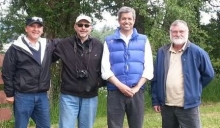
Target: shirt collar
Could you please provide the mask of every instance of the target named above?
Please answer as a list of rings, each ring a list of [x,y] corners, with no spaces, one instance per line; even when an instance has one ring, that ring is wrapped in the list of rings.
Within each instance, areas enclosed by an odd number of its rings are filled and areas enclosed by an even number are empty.
[[[126,36],[122,33],[120,31],[120,36],[122,39],[127,38],[127,39],[131,39],[131,37],[133,33],[133,32],[127,36]]]
[[[186,49],[186,45],[187,43],[188,42],[184,43],[183,47],[177,52],[180,52],[181,52],[185,50]],[[173,48],[173,43],[172,43],[170,48],[169,51],[175,53],[176,53],[176,52]]]
[[[30,42],[28,38],[25,36],[24,35],[24,39],[28,44],[29,45],[33,45],[31,46],[36,45],[40,44],[39,43],[39,39],[35,44]]]

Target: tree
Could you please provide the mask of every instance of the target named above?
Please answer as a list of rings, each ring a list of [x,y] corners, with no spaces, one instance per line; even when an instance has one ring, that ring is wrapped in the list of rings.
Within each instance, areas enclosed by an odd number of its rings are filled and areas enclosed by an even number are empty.
[[[24,24],[25,18],[35,16],[43,17],[45,26],[44,31],[45,31],[44,36],[48,38],[60,37],[64,37],[74,34],[73,25],[77,16],[82,13],[91,16],[92,16],[93,13],[97,18],[101,19],[102,17],[100,13],[100,7],[99,3],[95,0],[46,0],[48,1],[40,0],[11,0],[9,3],[9,9],[7,10],[7,14],[0,13],[0,17],[1,16],[0,22],[9,27],[9,26],[13,26],[14,30],[7,30],[7,32],[5,35],[4,40],[5,42],[8,37],[9,39],[12,32],[23,33],[24,31]]]
[[[94,37],[98,39],[102,42],[104,43],[105,37],[113,33],[114,31],[114,29],[110,27],[109,28],[106,24],[103,28],[100,29],[102,30],[93,30],[92,35],[91,33],[92,37]]]
[[[96,18],[102,19],[101,13],[104,11],[110,12],[113,16],[117,15],[119,8],[123,6],[130,6],[136,10],[136,19],[135,26],[139,33],[147,34],[152,46],[153,53],[156,53],[157,49],[163,45],[169,42],[169,27],[172,22],[177,19],[185,20],[188,24],[190,31],[190,35],[189,39],[208,51],[213,57],[217,58],[216,54],[217,49],[210,46],[210,41],[214,42],[218,42],[217,39],[218,35],[217,34],[219,30],[216,30],[214,34],[212,30],[216,28],[217,21],[212,20],[210,25],[201,25],[200,20],[200,10],[206,10],[206,12],[213,11],[213,10],[205,8],[207,6],[206,2],[212,4],[218,0],[184,0],[186,1],[178,0],[110,0],[49,0],[45,1],[41,0],[11,0],[9,3],[9,8],[6,15],[4,11],[0,13],[1,18],[0,21],[5,26],[6,30],[0,32],[3,42],[11,38],[12,33],[22,33],[24,29],[24,21],[26,17],[35,16],[39,16],[43,18],[45,22],[45,32],[44,36],[48,38],[61,37],[65,37],[74,34],[73,26],[75,19],[79,14],[83,13]],[[105,35],[94,30],[92,35],[96,35],[99,39],[103,40]],[[212,6],[219,6],[218,2]],[[214,10],[215,11],[219,12],[219,10]]]
[[[69,36],[74,34],[73,26],[75,22],[76,17],[80,14],[85,14],[90,16],[94,15],[101,19],[100,11],[100,7],[99,3],[95,0],[40,0],[12,0],[8,3],[10,7],[5,11],[0,12],[1,20],[0,18],[0,23],[4,24],[4,31],[1,31],[0,34],[3,41],[5,42],[12,37],[13,33],[18,33],[20,34],[24,32],[25,20],[27,17],[38,16],[44,18],[44,37],[51,38],[64,37]],[[57,94],[59,94],[60,80],[60,76],[61,64],[60,62],[52,65],[51,69],[53,73],[52,74],[52,83],[53,85],[51,89],[52,91],[51,96],[53,97],[50,99],[57,99]]]
[[[209,53],[213,63],[213,65],[215,68],[216,73],[219,74],[220,72],[220,56],[219,58],[220,52],[219,48],[220,46],[220,41],[219,39],[220,35],[219,31],[220,33],[220,12],[217,12],[217,19],[212,18],[210,21],[210,23],[206,25],[203,25],[202,27],[208,34],[208,38],[206,38],[205,43],[206,43],[208,47],[206,47],[206,49]]]

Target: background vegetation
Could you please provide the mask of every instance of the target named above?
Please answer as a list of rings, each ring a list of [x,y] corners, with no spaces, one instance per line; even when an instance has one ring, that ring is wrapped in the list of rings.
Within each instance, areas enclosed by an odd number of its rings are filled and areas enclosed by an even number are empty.
[[[220,89],[219,81],[220,65],[220,39],[219,41],[220,33],[220,0],[141,0],[6,0],[1,0],[0,3],[0,43],[7,43],[15,38],[23,32],[24,34],[25,18],[33,16],[43,17],[45,25],[44,32],[44,37],[50,38],[65,37],[70,36],[74,34],[73,25],[77,16],[82,13],[101,20],[103,12],[105,11],[109,12],[112,16],[116,16],[118,9],[123,6],[128,6],[133,7],[136,11],[136,21],[135,26],[139,32],[149,36],[154,56],[158,48],[165,44],[169,43],[169,26],[174,20],[179,19],[185,20],[188,24],[190,29],[190,35],[189,40],[197,44],[208,52],[216,72],[216,78],[208,87],[204,89],[204,93],[202,98],[204,106],[207,105],[215,105],[219,106],[219,101],[220,93],[218,93]],[[52,80],[52,87],[50,92],[51,106],[51,115],[52,123],[55,124],[58,122],[58,109],[57,104],[59,95],[60,71],[60,67],[59,63],[53,64],[51,69],[53,73]],[[94,128],[99,128],[106,126],[105,118],[106,114],[106,90],[104,89],[100,89],[99,98],[99,106],[97,120]],[[147,110],[146,119],[146,127],[160,127],[160,116],[152,112],[151,105],[149,87],[146,91],[146,112]],[[103,26],[101,30],[93,30],[92,35],[103,41],[105,36],[108,35],[114,31],[113,29],[107,26]],[[212,18],[208,24],[203,24],[201,12],[202,11],[209,13],[216,13],[216,18]],[[215,107],[208,107],[207,109],[202,106],[202,110],[205,113],[213,114],[212,111],[218,115],[218,121],[219,123],[219,109],[215,111]],[[220,125],[215,119],[211,120],[213,116],[203,115],[203,121],[207,120],[213,124],[216,124],[216,128]],[[4,127],[11,127],[8,125],[13,124],[13,120],[4,123]],[[215,128],[208,124],[203,127],[208,128]],[[7,8],[2,8],[7,5]],[[154,124],[150,125],[153,121]],[[112,22],[109,19],[108,22]]]

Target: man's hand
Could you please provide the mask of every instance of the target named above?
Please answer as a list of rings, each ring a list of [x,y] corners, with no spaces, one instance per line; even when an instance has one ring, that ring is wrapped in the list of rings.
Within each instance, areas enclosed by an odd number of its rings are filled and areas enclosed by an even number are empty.
[[[143,77],[139,80],[138,84],[133,87],[132,86],[132,90],[133,94],[136,94],[145,83],[147,80],[147,79]]]
[[[161,106],[153,106],[155,112],[161,112]]]
[[[133,89],[132,90],[133,94],[136,94],[140,89],[140,87],[136,86],[131,88]]]
[[[11,104],[15,103],[14,102],[14,97],[6,97],[6,101]]]
[[[131,97],[133,97],[135,93],[133,92],[131,88],[123,84],[124,85],[118,86],[118,87],[121,92],[126,96]]]
[[[108,78],[109,83],[110,82],[118,88],[121,92],[122,93],[126,96],[131,97],[133,97],[134,93],[133,93],[131,88],[119,81],[115,76],[110,76],[112,77]]]

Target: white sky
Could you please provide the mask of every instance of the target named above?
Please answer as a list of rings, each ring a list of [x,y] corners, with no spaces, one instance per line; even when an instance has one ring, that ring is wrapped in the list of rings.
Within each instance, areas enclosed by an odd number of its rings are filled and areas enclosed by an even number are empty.
[[[101,20],[101,21],[96,19],[95,22],[96,20],[96,25],[94,25],[94,28],[98,30],[99,30],[105,26],[103,25],[106,25],[110,27],[116,28],[120,25],[118,25],[117,17],[115,16],[111,16],[110,13],[104,11],[103,14],[103,20]]]
[[[98,30],[99,30],[106,25],[110,27],[117,28],[119,25],[117,19],[117,17],[115,16],[111,16],[110,13],[106,12],[103,12],[103,18],[105,19],[101,20],[102,21],[96,19],[95,22],[96,20],[96,25],[94,25],[94,28]],[[210,19],[212,18],[210,17],[212,17],[216,18],[216,14],[215,13],[209,14],[206,13],[201,11],[201,23],[204,24],[208,24]]]
[[[103,18],[105,19],[101,20],[102,21],[96,19],[95,22],[96,20],[96,25],[94,25],[94,28],[98,30],[99,30],[106,25],[110,27],[116,28],[120,25],[118,25],[117,17],[115,16],[111,16],[110,13],[109,13],[105,11],[103,13]],[[212,17],[216,18],[216,14],[212,13],[214,14],[208,14],[204,12],[201,12],[201,22],[202,24],[206,24],[209,23],[210,18]],[[8,0],[0,0],[0,10],[8,8],[7,7],[7,1]],[[3,4],[4,1],[6,2],[6,4]],[[218,1],[220,0],[216,0]]]
[[[201,11],[201,23],[204,24],[208,24],[210,19],[213,17],[215,17],[216,19],[216,15],[214,14],[208,14],[204,12]]]

